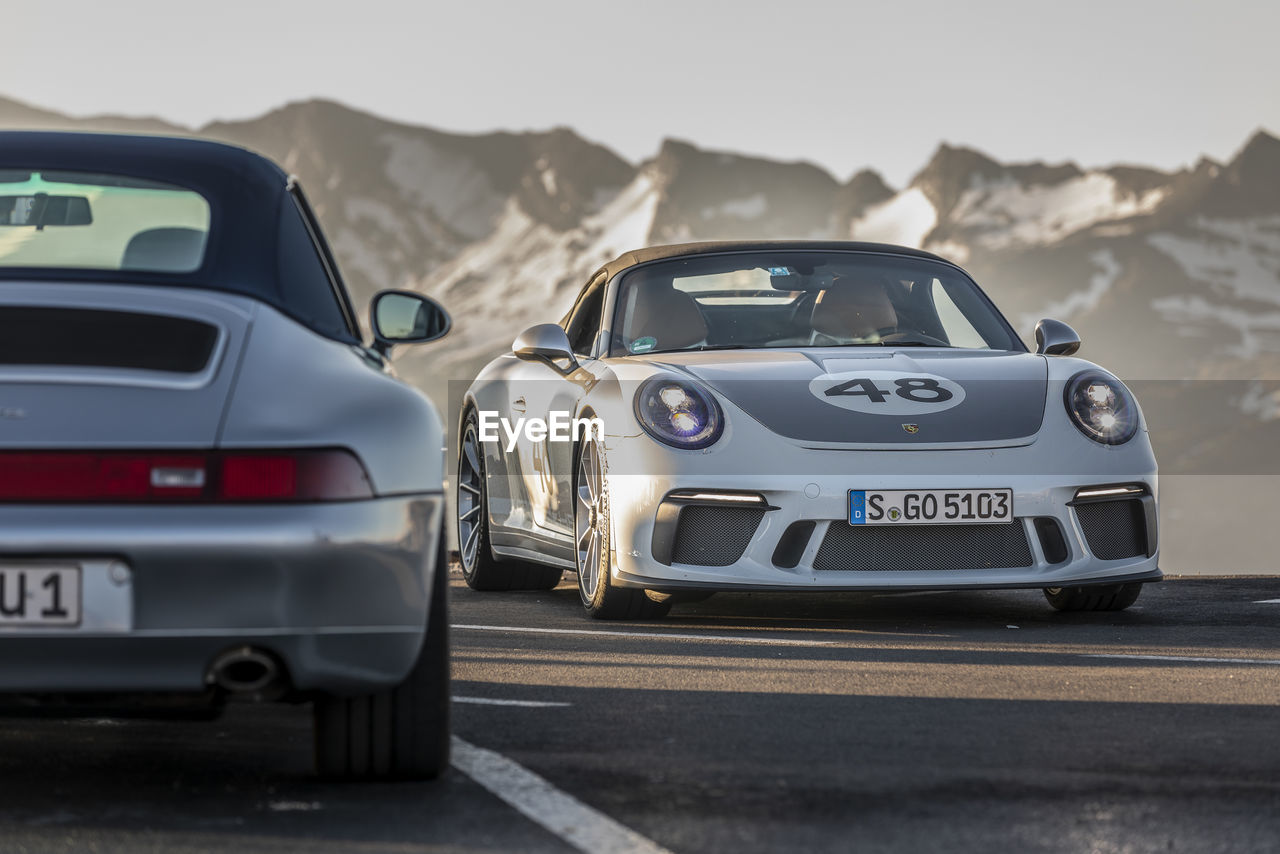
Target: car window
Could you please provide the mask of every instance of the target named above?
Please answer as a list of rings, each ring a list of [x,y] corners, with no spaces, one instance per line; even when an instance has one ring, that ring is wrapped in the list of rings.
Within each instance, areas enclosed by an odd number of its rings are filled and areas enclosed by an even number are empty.
[[[203,265],[211,216],[209,202],[199,193],[177,186],[139,178],[68,171],[0,170],[0,267],[191,273]]]
[[[283,301],[294,315],[322,334],[340,339],[360,338],[359,331],[350,302],[334,262],[312,217],[300,188],[293,184],[289,195],[281,205],[280,238],[280,279]]]
[[[611,351],[614,355],[724,348],[887,346],[963,347],[1021,351],[1025,349],[1008,324],[966,274],[951,265],[929,259],[880,253],[830,250],[781,250],[684,256],[642,265],[622,274],[615,311]]]
[[[589,355],[592,351],[596,335],[600,328],[605,290],[605,274],[598,274],[586,287],[565,322],[566,333],[574,353],[580,355]]]
[[[948,288],[941,280],[934,278],[930,283],[930,294],[937,317],[945,337],[951,346],[966,348],[982,348],[987,346],[982,336],[969,320],[962,309],[954,302],[948,292]]]

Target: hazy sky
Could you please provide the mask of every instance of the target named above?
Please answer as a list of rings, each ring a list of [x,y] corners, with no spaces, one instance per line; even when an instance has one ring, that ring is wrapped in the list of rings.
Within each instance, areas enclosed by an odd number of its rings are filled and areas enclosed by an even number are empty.
[[[1001,159],[1074,159],[1086,165],[1134,161],[1168,168],[1192,163],[1202,153],[1226,159],[1260,126],[1280,132],[1280,3],[1257,0],[1073,0],[1065,2],[998,0],[850,3],[837,0],[739,0],[735,2],[567,0],[486,1],[366,0],[335,2],[126,0],[4,0],[7,38],[0,63],[0,94],[74,114],[105,112],[156,115],[194,126],[215,118],[246,118],[291,100],[322,96],[398,120],[458,131],[541,128],[565,124],[637,161],[653,154],[664,136],[680,137],[706,147],[818,162],[841,178],[870,165],[900,185],[919,169],[940,141],[976,146]]]

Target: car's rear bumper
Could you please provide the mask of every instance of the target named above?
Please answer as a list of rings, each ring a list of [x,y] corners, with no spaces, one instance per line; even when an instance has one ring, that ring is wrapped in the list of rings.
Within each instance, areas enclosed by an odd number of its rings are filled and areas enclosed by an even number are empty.
[[[398,683],[414,665],[424,635],[432,587],[443,500],[437,493],[352,502],[297,505],[122,507],[0,507],[0,565],[51,563],[81,567],[83,616],[78,628],[0,628],[0,693],[203,692],[213,658],[233,647],[255,646],[279,659],[292,686],[301,691],[363,692]]]

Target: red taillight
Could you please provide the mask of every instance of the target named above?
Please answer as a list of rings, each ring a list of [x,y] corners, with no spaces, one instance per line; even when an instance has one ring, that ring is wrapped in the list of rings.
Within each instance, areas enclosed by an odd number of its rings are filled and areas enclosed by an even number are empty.
[[[298,492],[297,461],[294,457],[282,456],[250,455],[246,456],[230,456],[223,459],[219,495],[222,500],[283,500],[296,497]]]
[[[357,458],[348,451],[303,451],[284,454],[266,453],[227,454],[223,456],[218,498],[225,501],[338,500],[352,500],[373,497],[373,490],[363,467]]]
[[[110,452],[0,452],[0,502],[260,502],[350,500],[374,497],[372,487],[361,463],[352,453],[340,450],[282,452],[247,452],[194,454]]]

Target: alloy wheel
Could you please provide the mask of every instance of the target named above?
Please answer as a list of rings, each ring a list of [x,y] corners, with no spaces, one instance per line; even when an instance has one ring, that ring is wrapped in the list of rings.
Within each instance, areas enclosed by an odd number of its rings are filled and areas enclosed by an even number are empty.
[[[594,600],[600,581],[601,552],[604,547],[607,521],[602,494],[603,481],[601,461],[594,442],[589,441],[584,444],[580,456],[576,484],[575,534],[579,591],[584,603],[589,604]]]

